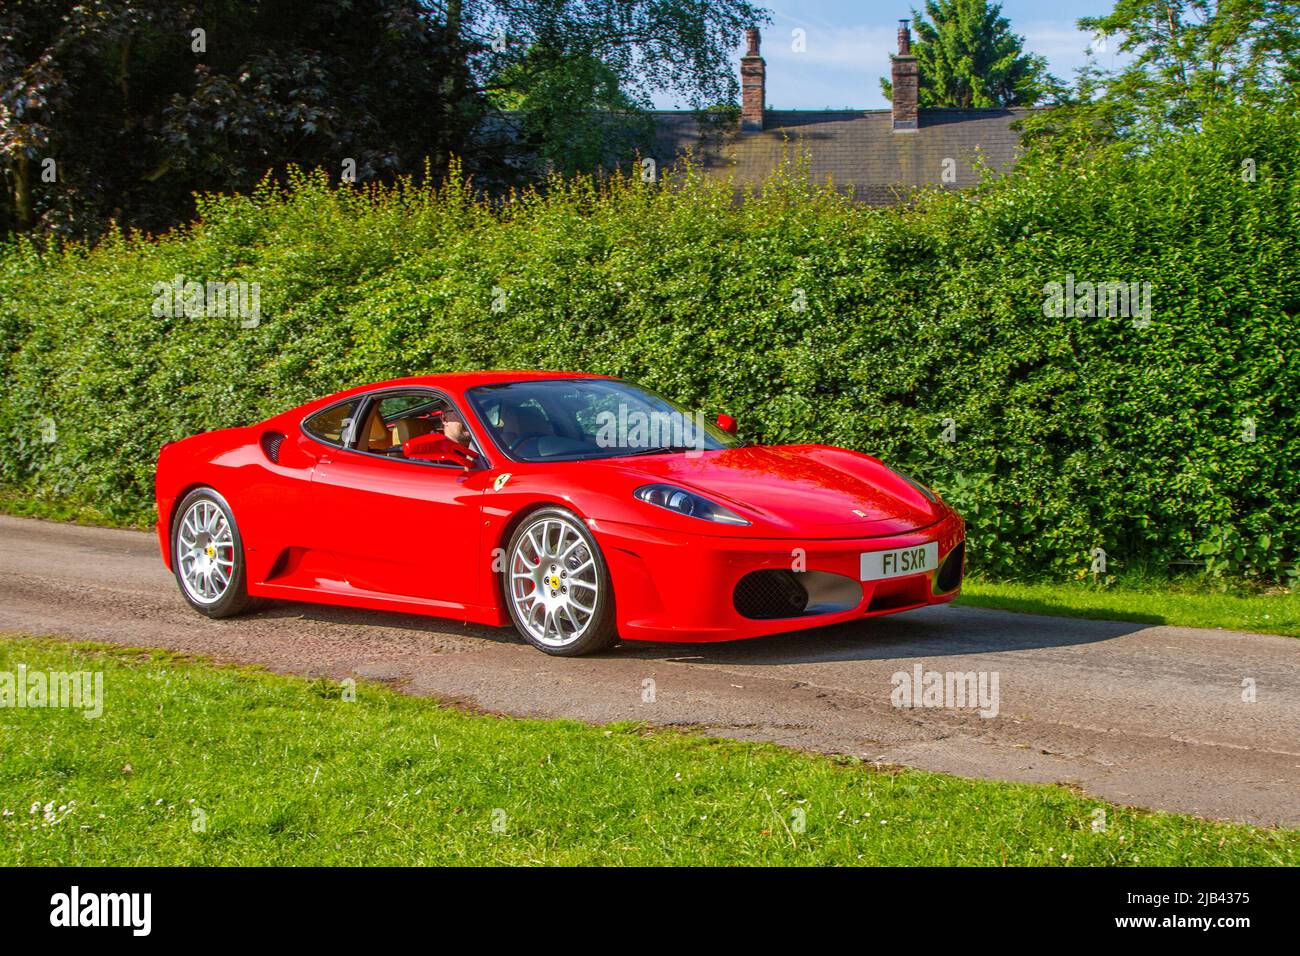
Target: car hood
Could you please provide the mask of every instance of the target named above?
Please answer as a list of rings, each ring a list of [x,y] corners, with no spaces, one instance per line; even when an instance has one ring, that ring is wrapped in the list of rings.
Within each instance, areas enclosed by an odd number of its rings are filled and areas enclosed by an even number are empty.
[[[604,465],[621,472],[637,483],[662,482],[678,485],[723,503],[750,521],[756,531],[796,536],[819,534],[841,537],[862,537],[896,534],[925,527],[940,519],[945,509],[874,457],[824,445],[740,447],[694,454],[680,453],[605,460]]]

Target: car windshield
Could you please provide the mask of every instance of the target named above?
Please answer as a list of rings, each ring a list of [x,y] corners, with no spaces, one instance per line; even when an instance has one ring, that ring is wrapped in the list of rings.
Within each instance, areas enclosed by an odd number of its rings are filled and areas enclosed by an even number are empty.
[[[738,446],[739,441],[713,424],[650,391],[625,382],[601,379],[561,379],[528,381],[475,387],[466,391],[471,404],[491,433],[497,445],[515,459],[528,462],[606,458],[671,451],[706,451]]]

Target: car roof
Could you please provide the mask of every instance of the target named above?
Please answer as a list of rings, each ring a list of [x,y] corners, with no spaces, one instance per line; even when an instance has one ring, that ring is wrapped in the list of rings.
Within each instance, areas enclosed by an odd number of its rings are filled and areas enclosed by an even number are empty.
[[[398,378],[359,385],[315,400],[299,408],[305,413],[326,407],[335,402],[352,396],[382,389],[410,387],[432,387],[455,393],[462,393],[466,390],[477,386],[529,381],[565,379],[597,379],[609,380],[610,376],[578,372],[521,370],[487,370],[444,373]]]
[[[564,372],[525,370],[505,371],[494,370],[490,371],[472,371],[445,373],[408,377],[373,383],[352,391],[366,391],[380,388],[418,386],[429,386],[456,391],[462,391],[476,386],[553,379],[608,379],[608,376],[577,372]]]
[[[404,384],[413,384],[417,383],[437,385],[444,387],[466,388],[480,385],[505,383],[509,382],[554,379],[606,379],[610,377],[591,373],[524,370],[513,371],[473,371],[437,374],[398,380]]]

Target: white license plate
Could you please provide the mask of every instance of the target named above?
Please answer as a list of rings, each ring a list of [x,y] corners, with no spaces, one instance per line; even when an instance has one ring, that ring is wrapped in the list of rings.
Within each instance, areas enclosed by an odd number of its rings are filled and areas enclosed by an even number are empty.
[[[887,579],[933,571],[938,565],[938,543],[934,541],[914,546],[883,551],[861,553],[860,559],[860,581],[871,581]]]

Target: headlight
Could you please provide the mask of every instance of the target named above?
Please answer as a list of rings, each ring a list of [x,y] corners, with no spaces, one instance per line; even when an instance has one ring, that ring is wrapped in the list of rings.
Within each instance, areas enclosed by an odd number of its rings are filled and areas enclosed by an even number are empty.
[[[933,503],[938,503],[938,496],[930,489],[909,476],[894,469],[896,475],[897,475],[922,494]]]
[[[750,525],[748,521],[724,506],[681,488],[665,484],[653,484],[640,487],[634,491],[634,497],[640,500],[681,514],[715,522],[736,525]]]

